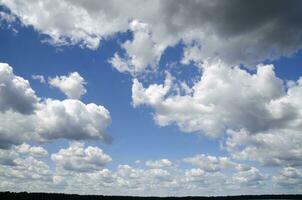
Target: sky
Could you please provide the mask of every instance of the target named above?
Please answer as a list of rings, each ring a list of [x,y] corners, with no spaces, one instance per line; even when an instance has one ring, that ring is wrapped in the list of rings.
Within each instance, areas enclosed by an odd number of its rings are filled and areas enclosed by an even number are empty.
[[[220,1],[189,0],[106,1],[92,0],[87,1],[53,0],[0,0],[0,191],[57,192],[84,194],[159,196],[220,195],[302,193],[302,24],[302,2],[295,0],[284,1],[280,0],[255,1],[242,0]]]

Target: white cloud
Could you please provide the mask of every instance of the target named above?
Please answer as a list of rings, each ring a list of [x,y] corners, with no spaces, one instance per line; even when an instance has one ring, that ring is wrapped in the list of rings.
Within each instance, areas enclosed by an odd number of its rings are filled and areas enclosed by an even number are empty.
[[[87,92],[85,88],[85,85],[86,83],[83,77],[77,72],[72,72],[74,73],[71,73],[67,76],[57,76],[53,78],[49,78],[49,80],[48,81],[51,86],[59,88],[68,98],[75,99],[79,99]]]
[[[281,178],[281,173],[268,176],[255,167],[247,166],[237,163],[234,170],[206,171],[201,168],[192,168],[180,165],[176,165],[163,169],[159,168],[133,167],[130,165],[120,165],[115,169],[110,170],[105,168],[112,159],[99,148],[89,146],[85,147],[83,143],[71,143],[68,148],[62,149],[51,156],[56,168],[52,169],[43,162],[27,154],[18,153],[17,148],[1,151],[10,151],[15,153],[13,166],[3,162],[0,162],[0,188],[3,189],[11,188],[12,185],[18,183],[12,191],[37,191],[58,192],[86,194],[127,195],[161,195],[159,196],[174,195],[180,196],[187,195],[218,195],[223,191],[227,194],[232,194],[237,193],[239,188],[245,195],[255,188],[260,192],[267,191],[267,186],[272,191],[279,191],[287,188],[294,183],[300,184],[299,180],[300,174],[299,170],[291,168],[281,171],[286,178]],[[41,184],[42,189],[37,188],[34,184]],[[288,180],[289,184],[281,184],[281,182]],[[220,158],[209,155],[208,158]],[[4,159],[0,153],[0,161]],[[200,155],[196,155],[191,158],[196,158]],[[229,158],[227,158],[231,162],[235,162]],[[218,164],[225,165],[221,163],[215,163]]]
[[[20,145],[15,147],[16,151],[21,154],[29,155],[35,157],[43,157],[48,156],[48,153],[43,147],[39,146],[31,146],[28,144],[24,143]]]
[[[105,108],[92,103],[86,104],[78,100],[68,99],[62,101],[49,99],[47,99],[39,104],[35,114],[29,115],[24,115],[14,112],[0,113],[0,120],[5,123],[1,124],[0,129],[0,147],[7,148],[12,144],[20,144],[29,141],[38,141],[43,142],[61,138],[76,140],[95,139],[99,139],[104,141],[110,143],[111,139],[105,130],[111,122],[109,111]]]
[[[14,75],[13,70],[7,63],[0,63],[0,112],[4,112],[10,110],[22,113],[23,114],[28,114],[33,113],[38,102],[38,98],[35,93],[30,86],[29,82],[21,77]]]
[[[125,42],[121,46],[127,51],[123,59],[118,56],[113,58],[113,65],[120,71],[127,71],[131,73],[139,73],[148,66],[157,63],[165,49],[182,41],[185,46],[184,58],[185,62],[203,60],[209,57],[218,57],[231,64],[243,63],[248,65],[268,59],[273,60],[283,55],[287,56],[292,54],[301,48],[301,15],[297,8],[301,7],[300,2],[295,1],[289,2],[278,2],[270,1],[265,3],[256,1],[249,2],[236,0],[230,3],[217,0],[209,2],[205,1],[194,1],[190,2],[178,1],[161,1],[157,0],[147,1],[141,1],[133,0],[125,2],[120,0],[116,0],[108,2],[102,1],[91,1],[87,2],[66,0],[60,1],[37,1],[31,2],[16,0],[2,0],[1,3],[6,6],[27,26],[32,26],[37,30],[50,37],[50,42],[57,45],[77,44],[81,46],[96,49],[102,40],[121,32],[132,31],[134,35],[133,40]],[[201,47],[196,50],[196,46]]]
[[[231,67],[221,62],[208,62],[201,65],[202,73],[199,81],[195,82],[193,86],[188,89],[192,92],[183,94],[176,92],[175,88],[180,87],[173,77],[168,74],[164,84],[152,84],[145,88],[137,79],[133,79],[132,94],[132,100],[135,107],[142,105],[147,105],[151,107],[155,110],[153,115],[156,123],[161,126],[166,126],[172,124],[176,124],[182,131],[189,132],[196,132],[204,134],[211,137],[217,137],[223,135],[226,131],[226,147],[235,159],[259,161],[263,165],[299,166],[302,164],[301,160],[302,154],[301,148],[302,140],[300,132],[302,125],[301,107],[302,93],[302,83],[301,78],[297,81],[290,81],[290,84],[285,85],[283,81],[276,76],[272,65],[258,65],[256,73],[250,73],[245,70],[238,67]]]
[[[102,150],[97,147],[95,147],[89,146],[85,148],[83,143],[71,143],[69,147],[66,149],[62,149],[57,153],[51,155],[51,159],[56,163],[56,166],[60,169],[64,169],[64,170],[85,172],[86,171],[92,171],[96,170],[101,169],[108,163],[112,161],[111,157],[103,152]]]
[[[32,79],[37,80],[41,83],[45,84],[46,83],[45,79],[43,75],[32,75]]]
[[[185,162],[190,163],[195,166],[198,167],[199,167],[200,170],[208,172],[212,172],[219,171],[226,168],[234,168],[234,169],[239,167],[239,165],[233,162],[227,157],[218,157],[201,154],[200,155],[196,155],[192,157],[185,158],[184,161]],[[198,171],[199,174],[202,171]]]
[[[45,182],[49,181],[51,179],[52,173],[49,167],[46,163],[42,161],[37,159],[37,157],[46,156],[48,155],[47,151],[44,148],[35,146],[31,146],[27,144],[23,144],[19,146],[15,146],[9,150],[5,150],[1,149],[0,152],[0,173],[1,181],[5,181],[5,180],[18,185],[16,189],[25,183],[28,183],[27,187],[30,188],[29,185],[34,184],[40,181]]]
[[[48,156],[48,153],[43,147],[39,146],[30,146],[29,144],[23,143],[23,144],[16,146],[15,144],[12,148],[8,149],[0,149],[0,164],[10,166],[16,166],[17,164],[18,159],[19,159],[22,157],[32,157],[37,158],[44,157]]]
[[[139,74],[140,73],[146,71],[148,66],[150,66],[150,70],[154,70],[158,63],[162,54],[166,47],[166,44],[157,44],[154,40],[150,31],[147,24],[135,20],[130,23],[130,30],[133,31],[134,37],[132,41],[129,40],[122,44],[122,48],[126,51],[126,59],[121,58],[118,54],[115,54],[113,58],[109,61],[118,71],[123,72],[128,72],[133,75]]]
[[[287,129],[283,130],[281,129],[279,130],[271,131],[268,133],[259,133],[252,135],[247,132],[242,130],[238,132],[233,131],[229,130],[228,135],[226,142],[226,147],[233,157],[237,159],[244,160],[250,160],[257,161],[264,165],[273,166],[302,166],[302,158],[301,160],[302,152],[301,146],[302,144],[302,137],[300,131]]]
[[[84,139],[102,139],[105,141],[111,138],[105,134],[105,130],[111,121],[109,111],[102,106],[99,106],[93,103],[85,104],[78,100],[68,99],[61,101],[57,100],[47,99],[46,101],[40,104],[40,108],[41,109],[37,110],[36,117],[38,120],[36,121],[35,130],[42,138],[49,139],[53,139],[64,138],[77,140]]]
[[[95,139],[100,139],[106,142],[110,142],[111,138],[104,132],[111,120],[109,111],[102,106],[93,103],[85,104],[79,100],[73,99],[58,100],[50,99],[39,99],[29,84],[29,82],[21,77],[14,75],[11,67],[6,64],[0,64],[0,112],[0,121],[2,122],[0,126],[0,148],[8,148],[13,144],[18,145],[24,142],[35,141],[43,142],[61,138],[65,138],[74,140]]]
[[[251,167],[251,168],[247,170],[243,170],[238,172],[234,174],[233,173],[232,180],[230,181],[234,181],[239,184],[242,184],[250,186],[257,186],[261,185],[266,178],[266,176],[261,173],[257,168],[253,167]]]
[[[244,128],[253,133],[263,131],[281,126],[289,120],[293,116],[289,113],[280,113],[280,116],[275,116],[272,112],[268,104],[274,100],[283,97],[285,92],[282,80],[275,76],[272,65],[258,65],[256,74],[251,74],[244,70],[237,67],[230,67],[221,62],[204,63],[201,79],[192,86],[192,93],[183,95],[171,93],[171,88],[175,89],[176,85],[170,75],[168,75],[164,84],[152,84],[145,88],[138,80],[134,79],[132,89],[132,95],[133,105],[136,107],[143,104],[151,106],[155,109],[154,118],[157,124],[164,126],[175,123],[182,131],[189,132],[199,132],[211,137],[216,137],[222,134],[226,128],[240,129]],[[243,108],[245,112],[242,112]]]
[[[146,166],[152,168],[159,168],[168,167],[172,166],[172,162],[170,160],[166,159],[161,159],[159,160],[149,160],[145,162]]]

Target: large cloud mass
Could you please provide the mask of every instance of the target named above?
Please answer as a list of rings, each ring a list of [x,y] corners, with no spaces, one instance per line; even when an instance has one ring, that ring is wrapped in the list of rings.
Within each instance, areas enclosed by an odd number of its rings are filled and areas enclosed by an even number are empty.
[[[245,64],[249,65],[266,59],[271,60],[294,53],[301,48],[302,41],[301,8],[301,1],[295,0],[284,1],[280,0],[270,0],[264,2],[260,0],[251,1],[233,0],[228,2],[216,0],[210,2],[202,0],[185,1],[181,0],[170,0],[166,1],[152,0],[142,1],[132,0],[127,2],[119,0],[109,1],[71,1],[67,0],[59,1],[38,1],[1,0],[2,4],[8,7],[14,14],[18,16],[22,23],[50,36],[51,42],[55,44],[77,44],[94,49],[98,47],[101,40],[120,32],[132,31],[134,35],[133,40],[127,41],[121,45],[126,50],[124,55],[116,55],[111,61],[119,71],[127,71],[133,74],[144,71],[148,65],[152,66],[158,62],[165,49],[169,46],[173,46],[181,40],[185,45],[184,58],[185,62],[200,60],[210,57],[218,57],[230,64]]]
[[[168,75],[164,84],[152,84],[146,88],[136,79],[134,79],[132,89],[133,106],[148,105],[155,109],[155,121],[161,126],[165,126],[174,123],[178,125],[181,130],[188,132],[200,132],[213,137],[220,135],[228,128],[238,130],[243,128],[252,133],[283,127],[288,125],[295,120],[299,128],[299,119],[298,114],[301,106],[293,101],[286,101],[287,98],[296,98],[300,99],[299,95],[292,92],[299,90],[300,85],[289,88],[286,94],[282,80],[275,76],[272,65],[258,65],[256,74],[251,74],[237,67],[230,67],[221,62],[204,63],[201,79],[190,88],[188,93],[184,94],[172,92],[178,87],[176,82],[173,85],[173,77]]]
[[[272,65],[258,65],[256,73],[250,73],[245,70],[238,67],[231,67],[221,62],[212,62],[202,64],[202,74],[199,80],[194,83],[192,87],[186,86],[186,90],[182,89],[182,84],[180,84],[168,73],[164,84],[152,84],[145,88],[137,79],[134,79],[132,89],[133,106],[148,105],[155,109],[154,118],[157,124],[161,126],[166,126],[171,124],[175,124],[182,130],[186,132],[197,132],[212,137],[222,136],[227,131],[225,145],[226,149],[231,153],[234,158],[244,160],[253,160],[265,165],[298,166],[302,165],[301,137],[302,117],[301,97],[302,91],[301,78],[297,81],[288,81],[286,84],[276,76]],[[208,167],[212,166],[207,164]]]
[[[30,87],[29,82],[21,77],[14,75],[12,68],[7,64],[0,63],[0,119],[1,123],[0,128],[0,148],[8,148],[13,144],[17,145],[27,141],[38,141],[42,142],[62,138],[75,140],[92,139],[100,139],[110,143],[110,137],[104,132],[111,120],[109,111],[102,106],[91,103],[87,104],[75,99],[68,99],[62,100],[48,99],[40,100],[35,94],[34,90]]]

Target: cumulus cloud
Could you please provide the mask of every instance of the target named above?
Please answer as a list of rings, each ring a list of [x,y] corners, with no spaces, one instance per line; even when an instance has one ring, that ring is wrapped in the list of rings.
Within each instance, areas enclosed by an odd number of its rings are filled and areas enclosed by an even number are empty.
[[[154,118],[157,124],[161,126],[165,126],[175,123],[182,131],[189,132],[199,132],[211,137],[216,137],[222,134],[227,127],[236,130],[243,128],[252,133],[263,131],[285,125],[289,121],[297,119],[295,111],[290,104],[270,104],[271,101],[281,98],[285,96],[284,86],[282,80],[276,77],[272,65],[258,65],[256,74],[251,74],[245,70],[238,67],[231,67],[221,62],[210,62],[203,65],[201,78],[191,88],[191,93],[183,95],[172,93],[176,86],[170,74],[167,77],[164,84],[151,84],[146,88],[135,78],[132,86],[132,95],[133,105],[136,107],[140,105],[148,105],[155,109]],[[279,112],[276,111],[279,105]]]
[[[23,144],[15,146],[14,146],[10,149],[0,149],[0,164],[4,165],[13,166],[17,165],[17,160],[22,157],[30,157],[39,158],[48,156],[48,153],[43,147],[39,146],[30,146],[29,144],[23,143]]]
[[[30,190],[33,185],[38,184],[44,183],[41,188],[45,189],[44,187],[51,178],[52,173],[48,165],[44,162],[38,159],[39,158],[44,157],[48,155],[47,151],[43,147],[37,146],[31,146],[27,144],[23,144],[19,146],[14,146],[13,148],[6,150],[0,149],[0,181],[3,183],[7,182],[6,187],[9,187],[10,184],[12,184],[16,187],[12,187],[13,191],[23,188],[27,188]],[[1,183],[0,188],[3,189],[3,185]]]
[[[35,141],[43,142],[61,138],[76,140],[93,139],[99,139],[109,143],[112,139],[106,134],[105,130],[109,125],[111,120],[109,111],[101,105],[97,105],[93,103],[85,104],[79,100],[73,99],[58,100],[52,99],[39,99],[29,84],[29,82],[21,77],[14,75],[11,67],[6,64],[0,64],[0,71],[0,119],[1,123],[0,128],[0,148],[8,148],[12,145],[18,145],[24,142]],[[28,147],[24,147],[24,151]]]
[[[13,143],[17,145],[27,141],[37,141],[44,142],[56,139],[63,138],[74,140],[96,139],[111,143],[111,138],[105,131],[111,121],[109,111],[103,107],[92,103],[86,104],[78,100],[68,99],[61,101],[57,100],[47,99],[39,104],[38,108],[35,112],[35,114],[29,115],[24,115],[13,112],[0,113],[0,118],[4,123],[0,127],[0,148],[9,148]]]
[[[49,78],[49,80],[48,81],[51,86],[56,87],[62,91],[68,98],[75,99],[79,99],[87,92],[85,88],[85,85],[86,83],[83,77],[77,72],[72,72],[74,73],[71,73],[67,76],[57,76],[53,78]]]
[[[301,146],[302,144],[302,137],[300,131],[287,129],[283,130],[281,129],[279,130],[275,130],[268,133],[259,133],[252,135],[247,132],[242,130],[237,132],[235,131],[228,130],[226,142],[226,147],[233,157],[237,159],[244,160],[251,160],[260,162],[262,165],[271,166],[302,166],[302,158],[301,160],[302,152]]]
[[[121,164],[111,170],[106,169],[106,165],[111,161],[111,157],[97,147],[86,146],[82,143],[70,143],[69,147],[61,149],[56,153],[51,154],[51,158],[55,165],[55,169],[52,169],[43,162],[33,157],[29,154],[18,153],[17,148],[1,151],[7,151],[14,152],[14,165],[0,163],[0,188],[5,189],[9,188],[14,184],[18,183],[16,190],[21,190],[25,188],[32,190],[37,189],[34,184],[43,184],[42,190],[46,188],[48,192],[52,191],[72,193],[76,192],[82,194],[89,192],[90,194],[143,195],[158,195],[162,196],[171,195],[217,195],[223,191],[227,194],[237,192],[239,188],[245,194],[246,189],[251,187],[258,188],[258,191],[266,191],[266,184],[270,187],[271,191],[275,189],[277,191],[285,186],[277,183],[277,178],[281,174],[273,174],[275,178],[268,176],[255,167],[236,163],[237,167],[231,170],[222,167],[220,171],[207,170],[203,170],[201,165],[194,165],[195,169],[181,164],[170,167],[163,168],[143,166],[137,168],[130,165]],[[285,176],[296,177],[299,179],[299,171],[295,169],[289,169]],[[221,158],[209,154],[208,158]],[[0,153],[0,160],[5,158]],[[201,155],[196,155],[191,158],[196,158]],[[235,163],[230,157],[229,161]]]
[[[48,153],[43,147],[39,146],[31,146],[28,144],[24,143],[20,145],[15,147],[16,151],[20,154],[31,155],[29,156],[38,157],[43,157],[48,156]]]
[[[134,107],[145,105],[152,107],[154,110],[154,119],[157,124],[161,126],[166,126],[172,124],[176,124],[182,131],[189,132],[196,132],[204,134],[211,137],[217,137],[222,135],[226,132],[226,137],[225,146],[234,158],[244,160],[253,160],[265,165],[297,166],[301,166],[301,140],[300,131],[302,124],[301,115],[302,83],[301,78],[296,81],[290,81],[290,84],[286,84],[276,76],[272,65],[258,65],[256,73],[251,73],[244,69],[237,67],[231,67],[221,62],[206,62],[201,66],[202,72],[200,79],[194,83],[187,93],[179,93],[175,88],[181,89],[178,82],[168,73],[164,84],[152,84],[146,87],[136,79],[133,80],[132,91],[132,99]]]
[[[49,139],[53,139],[64,138],[77,140],[84,139],[97,139],[110,140],[109,136],[106,135],[105,130],[110,122],[110,115],[108,110],[102,106],[99,106],[93,103],[85,104],[81,101],[72,99],[67,99],[62,101],[56,100],[48,99],[40,105],[40,109],[36,111],[36,116],[37,120],[35,129],[42,138]]]
[[[268,59],[273,60],[282,56],[289,56],[301,48],[301,37],[302,31],[301,20],[301,1],[293,0],[285,2],[281,0],[275,1],[246,1],[234,0],[227,2],[216,0],[209,2],[201,0],[188,2],[183,0],[173,1],[141,1],[133,0],[125,2],[120,0],[116,0],[109,2],[100,2],[92,1],[83,3],[82,1],[37,1],[29,3],[17,0],[2,0],[1,3],[7,7],[27,26],[32,26],[37,30],[50,37],[50,42],[57,45],[77,44],[93,49],[97,49],[101,41],[114,34],[130,30],[134,36],[132,41],[128,41],[122,44],[126,52],[123,56],[117,55],[111,60],[114,66],[120,71],[127,71],[131,73],[136,73],[149,66],[157,63],[165,49],[182,41],[185,46],[184,61],[199,61],[209,57],[218,57],[231,64],[238,64],[242,63],[248,65]]]
[[[204,171],[208,172],[212,172],[219,171],[226,168],[239,168],[240,165],[238,165],[232,161],[227,157],[219,157],[200,154],[201,155],[196,155],[192,157],[188,157],[184,159],[184,162],[190,163],[195,166],[197,167],[204,172]],[[201,173],[201,171],[198,171],[198,173]]]
[[[279,174],[274,176],[273,178],[273,182],[278,185],[281,186],[288,188],[301,188],[302,184],[302,173],[301,169],[299,169],[291,167],[284,167],[279,173]]]
[[[236,173],[232,175],[232,181],[234,181],[239,184],[242,184],[250,186],[257,186],[261,185],[266,178],[266,176],[261,173],[257,168],[253,167],[251,167],[251,168],[247,170],[243,170]]]
[[[69,147],[66,149],[62,149],[57,153],[51,155],[51,159],[56,163],[56,166],[62,169],[72,171],[91,171],[103,168],[106,164],[112,161],[112,158],[108,155],[103,152],[100,148],[96,147],[89,146],[85,148],[83,143],[71,143]]]
[[[146,71],[148,66],[150,66],[150,70],[154,70],[158,63],[162,54],[166,47],[166,44],[157,44],[154,40],[147,24],[135,20],[130,23],[130,30],[133,31],[134,36],[132,41],[128,40],[120,46],[125,50],[126,54],[125,58],[121,58],[120,55],[116,54],[114,56],[110,61],[113,67],[115,67],[118,71],[123,72],[128,72],[133,75],[139,74],[140,73]]]
[[[29,114],[33,113],[38,102],[38,98],[35,94],[34,90],[32,90],[28,81],[19,76],[14,75],[12,67],[5,63],[0,63],[0,112],[4,112],[10,110],[22,113],[23,114]]]
[[[146,166],[152,168],[159,168],[168,167],[172,166],[172,162],[170,160],[166,159],[161,159],[159,160],[149,160],[145,162]]]

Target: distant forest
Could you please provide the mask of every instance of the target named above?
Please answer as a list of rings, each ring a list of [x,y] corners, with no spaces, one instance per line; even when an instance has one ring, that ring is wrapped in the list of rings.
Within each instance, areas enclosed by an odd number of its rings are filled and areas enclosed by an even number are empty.
[[[174,200],[172,199],[179,200],[229,200],[246,199],[250,200],[273,199],[293,199],[291,200],[297,199],[302,200],[302,195],[247,195],[235,196],[213,197],[190,197],[192,196],[184,197],[145,197],[123,196],[113,196],[91,195],[83,195],[71,194],[49,193],[32,193],[22,192],[18,193],[12,192],[0,192],[0,200],[9,200],[20,199],[24,200],[28,199],[33,200],[55,200],[60,199],[65,200],[116,200],[120,199],[127,200]]]

